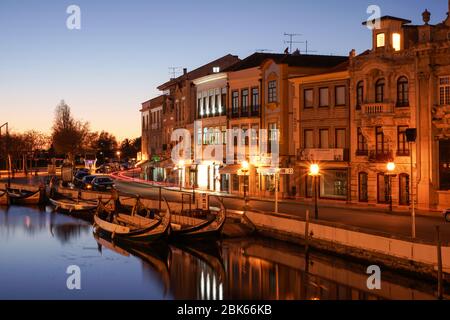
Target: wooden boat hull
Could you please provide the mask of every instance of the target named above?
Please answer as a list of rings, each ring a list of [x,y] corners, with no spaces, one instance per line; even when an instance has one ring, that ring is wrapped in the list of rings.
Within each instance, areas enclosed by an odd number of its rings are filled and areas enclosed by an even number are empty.
[[[95,203],[83,201],[78,201],[66,199],[54,199],[50,198],[49,200],[52,205],[54,206],[56,211],[71,213],[85,213],[92,212],[97,208],[97,204]]]
[[[38,205],[43,203],[43,192],[40,190],[33,192],[28,192],[12,190],[7,190],[11,204],[26,205]]]
[[[10,204],[10,201],[8,193],[5,191],[0,191],[0,205],[2,205],[6,206]]]
[[[131,216],[124,214],[120,214],[114,215],[113,221],[106,221],[108,220],[100,215],[110,214],[112,213],[107,211],[101,202],[94,217],[94,226],[98,232],[101,232],[109,237],[113,240],[121,241],[131,243],[137,245],[146,245],[164,237],[167,235],[170,229],[170,219],[171,217],[169,208],[165,213],[164,216],[153,219],[141,217],[136,215]]]
[[[215,218],[207,220],[197,219],[186,217],[172,215],[172,220],[173,222],[171,226],[170,235],[171,239],[182,239],[180,238],[189,239],[220,239],[222,231],[226,218],[226,211],[223,205],[217,214]],[[177,222],[185,223],[180,227],[175,227]]]

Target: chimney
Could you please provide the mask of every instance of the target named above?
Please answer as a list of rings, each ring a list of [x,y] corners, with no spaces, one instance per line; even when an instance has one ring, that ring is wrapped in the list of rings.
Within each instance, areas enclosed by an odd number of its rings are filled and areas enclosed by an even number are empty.
[[[187,73],[187,68],[183,68],[183,75],[186,75]],[[450,1],[450,0],[449,0],[449,1]]]

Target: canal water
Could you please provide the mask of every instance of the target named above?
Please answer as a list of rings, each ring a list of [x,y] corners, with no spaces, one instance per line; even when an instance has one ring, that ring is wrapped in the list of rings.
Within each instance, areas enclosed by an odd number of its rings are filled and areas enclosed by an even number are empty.
[[[305,253],[301,247],[264,239],[235,239],[187,246],[171,244],[158,244],[148,249],[124,247],[95,236],[90,222],[53,212],[50,207],[43,208],[13,207],[0,209],[0,299],[197,299],[202,300],[217,299],[281,299],[285,300],[322,299],[331,300],[346,299],[434,299],[435,284],[386,271],[382,272],[381,290],[370,291],[367,287],[367,266],[315,252]],[[81,290],[68,290],[67,280],[71,275],[67,273],[69,266],[79,266]]]

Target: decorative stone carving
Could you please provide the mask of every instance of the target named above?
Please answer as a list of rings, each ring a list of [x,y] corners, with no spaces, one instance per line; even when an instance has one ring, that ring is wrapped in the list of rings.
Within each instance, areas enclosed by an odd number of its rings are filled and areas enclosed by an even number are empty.
[[[423,20],[426,26],[427,25],[428,25],[430,21],[431,17],[431,13],[426,9],[422,14]]]

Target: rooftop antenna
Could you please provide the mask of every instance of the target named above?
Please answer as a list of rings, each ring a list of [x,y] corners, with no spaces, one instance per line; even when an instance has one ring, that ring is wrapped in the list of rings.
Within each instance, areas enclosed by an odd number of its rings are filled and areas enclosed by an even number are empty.
[[[167,68],[169,69],[169,75],[171,75],[171,78],[174,79],[176,78],[177,73],[181,73],[181,71],[179,71],[183,68],[181,67],[171,67]]]
[[[284,42],[285,44],[289,44],[289,52],[292,53],[292,45],[298,43],[305,43],[301,41],[293,41],[294,37],[298,37],[303,35],[302,34],[290,33],[284,33],[285,38],[286,37],[289,37],[289,40],[285,40]]]
[[[309,50],[308,43],[307,39],[304,43],[305,43],[305,54],[312,53],[317,53],[317,51],[315,50]]]

